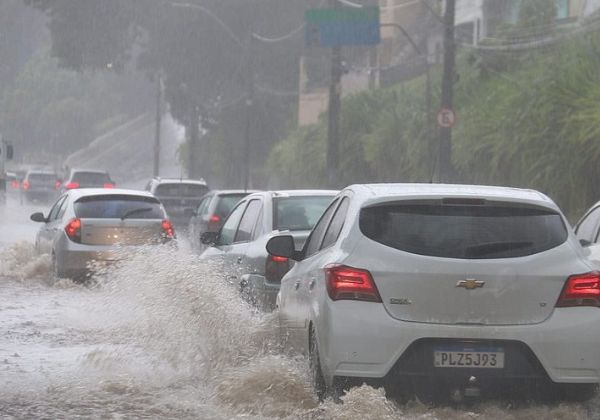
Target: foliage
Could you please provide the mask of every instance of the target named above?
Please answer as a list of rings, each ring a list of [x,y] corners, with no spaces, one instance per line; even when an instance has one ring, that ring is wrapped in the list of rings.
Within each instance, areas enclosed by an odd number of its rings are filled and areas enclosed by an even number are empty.
[[[253,32],[270,37],[278,37],[301,25],[306,0],[281,1],[277,0],[191,0],[187,2],[166,2],[162,0],[52,0],[24,0],[30,4],[47,12],[52,36],[52,52],[63,66],[74,69],[106,69],[108,64],[117,71],[133,59],[139,69],[152,76],[161,72],[166,88],[165,94],[172,115],[192,133],[191,126],[197,123],[194,110],[198,108],[202,122],[212,121],[212,125],[202,124],[212,132],[206,140],[227,137],[227,143],[243,141],[246,114],[244,106],[235,106],[244,101],[252,84],[270,88],[255,91],[264,97],[266,90],[293,91],[298,87],[298,60],[303,44],[302,32],[282,42],[264,43],[250,37]],[[267,102],[274,104],[266,114],[260,104],[254,111],[253,146],[258,149],[255,170],[261,167],[267,154],[263,147],[266,142],[270,146],[281,137],[294,97],[279,97],[272,95]],[[187,163],[185,148],[181,152],[182,162]],[[234,164],[240,165],[245,156],[240,156]],[[210,167],[203,166],[201,173],[211,171]]]
[[[122,121],[128,112],[136,113],[136,107],[128,102],[122,103],[122,91],[118,78],[110,74],[104,75],[89,73],[79,73],[59,68],[55,59],[51,58],[47,49],[42,48],[35,54],[18,74],[14,82],[7,87],[0,110],[0,119],[4,136],[14,142],[18,152],[37,156],[44,155],[56,156],[71,152],[86,145],[106,128],[104,121],[111,121],[111,125]],[[143,100],[146,95],[141,94],[139,100]]]
[[[512,69],[502,70],[483,65],[480,53],[471,52],[458,57],[459,80],[455,86],[455,102],[458,122],[453,131],[453,160],[457,182],[504,185],[537,189],[551,196],[572,218],[580,215],[587,206],[600,199],[600,110],[600,34],[594,33],[566,41],[550,49],[507,57],[513,64]],[[385,90],[376,90],[347,97],[343,100],[342,136],[340,173],[344,183],[381,181],[388,182],[431,181],[437,153],[437,129],[431,132],[426,120],[423,77]],[[296,129],[271,154],[270,165],[282,187],[313,185],[324,185],[326,120],[322,120],[318,125]],[[435,97],[439,86],[434,86]],[[434,96],[433,103],[440,103]]]

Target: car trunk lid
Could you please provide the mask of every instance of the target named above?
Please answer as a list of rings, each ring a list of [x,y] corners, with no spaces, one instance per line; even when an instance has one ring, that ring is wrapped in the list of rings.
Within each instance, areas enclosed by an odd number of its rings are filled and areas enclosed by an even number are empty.
[[[512,203],[485,203],[481,201],[446,207],[440,202],[396,203],[363,210],[361,217],[361,230],[366,237],[360,239],[350,264],[370,271],[386,309],[392,317],[405,321],[448,324],[511,325],[539,323],[549,317],[569,275],[587,270],[572,248],[561,216],[549,209],[533,208]]]
[[[162,231],[161,220],[127,219],[123,220],[119,219],[81,219],[81,243],[87,245],[142,245],[160,242]]]

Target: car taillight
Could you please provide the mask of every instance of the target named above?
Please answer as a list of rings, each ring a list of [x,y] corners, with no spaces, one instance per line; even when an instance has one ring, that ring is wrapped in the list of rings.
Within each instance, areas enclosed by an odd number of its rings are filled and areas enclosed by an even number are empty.
[[[207,229],[209,231],[218,231],[220,227],[221,217],[215,214],[209,217]]]
[[[573,275],[568,278],[555,307],[564,307],[587,306],[600,307],[600,272],[596,271],[585,273],[586,274]]]
[[[104,183],[103,186],[103,188],[115,188],[115,184],[111,183]]]
[[[70,182],[65,185],[65,187],[67,190],[79,188],[80,186],[81,185],[77,182]]]
[[[268,255],[265,265],[265,277],[268,282],[273,283],[280,283],[283,277],[291,268],[289,259],[285,257],[276,256]]]
[[[23,181],[22,186],[23,190],[27,191],[28,189],[29,191],[30,185],[29,181]]]
[[[75,219],[71,219],[65,227],[65,231],[67,235],[72,241],[76,242],[80,242],[81,240],[81,228],[82,224],[80,219],[78,218],[73,218]]]
[[[166,219],[162,221],[161,225],[163,232],[163,236],[168,239],[173,239],[175,236],[175,234],[173,226],[169,220]]]
[[[62,184],[62,182],[58,180],[56,181],[55,182],[55,188],[56,190],[60,189],[60,188]]]
[[[355,300],[375,302],[381,302],[381,298],[375,284],[369,271],[350,267],[342,265],[334,265],[325,267],[327,289],[329,296],[332,300]]]

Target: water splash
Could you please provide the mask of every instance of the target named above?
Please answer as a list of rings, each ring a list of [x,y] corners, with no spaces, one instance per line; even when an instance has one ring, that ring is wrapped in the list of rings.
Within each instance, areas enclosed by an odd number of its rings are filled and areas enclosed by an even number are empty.
[[[20,241],[10,246],[0,250],[0,277],[7,277],[22,280],[34,278],[48,277],[50,272],[51,264],[49,255],[38,255],[33,244],[26,241]]]

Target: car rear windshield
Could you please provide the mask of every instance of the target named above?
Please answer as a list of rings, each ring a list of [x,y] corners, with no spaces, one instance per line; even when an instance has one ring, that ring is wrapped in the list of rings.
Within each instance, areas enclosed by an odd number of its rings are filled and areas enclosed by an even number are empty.
[[[198,184],[174,183],[170,183],[168,184],[162,184],[156,187],[155,195],[159,197],[199,197],[207,193],[209,189],[207,186]]]
[[[399,250],[421,255],[450,258],[471,259],[510,258],[530,255],[548,250],[565,242],[568,234],[561,216],[549,209],[516,205],[511,203],[489,203],[474,205],[446,205],[440,202],[398,203],[374,206],[362,209],[360,215],[360,228],[363,234],[374,241]]]
[[[328,205],[332,202],[333,196],[294,196],[292,197],[278,197],[274,198],[273,213],[274,229],[279,230],[309,230],[313,228]]]
[[[218,200],[215,211],[215,214],[222,218],[227,217],[235,205],[243,198],[248,194],[244,193],[241,193],[239,194],[234,194],[222,195],[218,196]]]
[[[101,195],[95,196],[82,197],[75,202],[74,207],[76,216],[80,218],[115,218],[142,219],[163,219],[165,216],[159,201],[151,197],[142,197],[122,195]]]
[[[72,177],[72,181],[80,183],[82,185],[97,186],[101,186],[105,184],[111,182],[110,178],[107,173],[95,172],[76,172]]]
[[[57,178],[58,177],[54,174],[50,173],[33,173],[28,175],[28,180],[33,183],[42,183],[46,184],[50,183],[54,184],[56,182]]]

